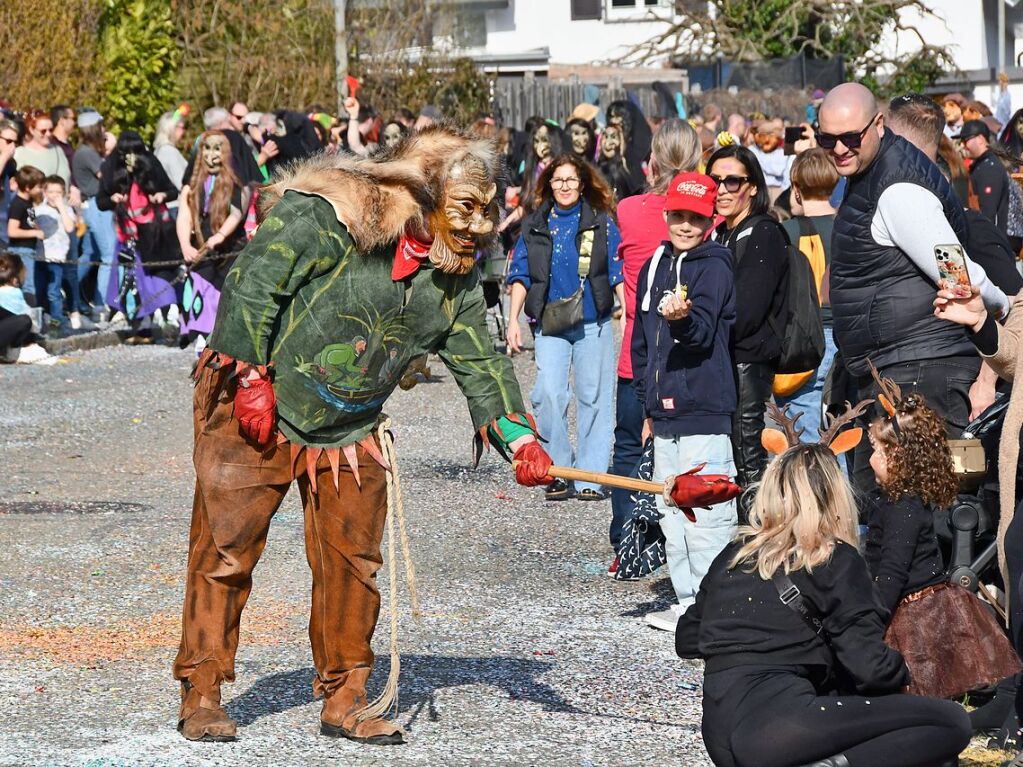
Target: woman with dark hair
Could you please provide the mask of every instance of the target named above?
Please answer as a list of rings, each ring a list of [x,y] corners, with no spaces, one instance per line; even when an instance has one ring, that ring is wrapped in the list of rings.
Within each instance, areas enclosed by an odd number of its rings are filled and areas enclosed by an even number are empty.
[[[1006,150],[1014,159],[1017,164],[1023,162],[1023,109],[1019,109],[1013,114],[1011,118],[1002,130],[998,137],[1000,142]]]
[[[614,198],[606,183],[590,164],[569,153],[557,155],[543,170],[536,185],[535,210],[523,221],[522,234],[515,246],[507,279],[511,294],[511,309],[507,340],[511,352],[522,351],[522,338],[518,318],[524,307],[526,314],[538,323],[535,339],[536,381],[531,397],[540,432],[549,440],[548,449],[556,464],[601,472],[607,469],[614,420],[613,403],[615,349],[611,315],[615,292],[624,306],[621,264],[616,258],[620,237],[614,218]],[[559,501],[576,495],[580,500],[604,500],[600,486],[582,482],[575,488],[559,479],[547,488],[546,498]],[[568,428],[568,412],[572,390],[569,379],[570,369],[574,369],[578,453],[572,448]]]
[[[137,331],[145,331],[150,315],[165,307],[176,306],[177,299],[172,283],[178,267],[166,263],[181,258],[173,221],[165,203],[178,198],[179,193],[159,161],[146,145],[138,133],[126,130],[118,139],[114,149],[102,163],[97,201],[100,210],[113,210],[117,239],[118,264],[111,277],[107,294],[107,303],[121,312]],[[148,340],[148,333],[139,333],[138,338]],[[147,268],[146,262],[162,264]]]
[[[781,333],[785,323],[788,270],[787,238],[780,225],[768,215],[770,202],[763,172],[754,154],[744,146],[730,145],[716,151],[707,162],[708,174],[719,187],[715,211],[725,219],[715,232],[716,239],[731,250],[735,258],[736,321],[733,329],[732,346],[738,402],[732,428],[733,449],[740,485],[747,487],[759,480],[768,459],[761,441],[766,405],[772,395],[772,385],[781,351]]]

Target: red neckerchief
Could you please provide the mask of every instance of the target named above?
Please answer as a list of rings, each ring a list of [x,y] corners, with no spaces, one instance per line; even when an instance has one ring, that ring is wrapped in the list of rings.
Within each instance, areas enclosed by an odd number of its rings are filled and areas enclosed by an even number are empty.
[[[433,241],[423,241],[407,231],[399,239],[392,268],[392,280],[401,281],[411,276],[417,272],[422,264],[423,260],[427,259]]]

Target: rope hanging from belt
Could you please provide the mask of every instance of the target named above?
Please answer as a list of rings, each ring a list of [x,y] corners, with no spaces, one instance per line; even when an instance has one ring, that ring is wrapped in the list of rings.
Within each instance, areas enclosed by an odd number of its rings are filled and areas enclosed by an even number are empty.
[[[389,580],[390,640],[390,669],[387,681],[380,695],[356,716],[358,720],[363,721],[384,716],[393,706],[397,713],[398,700],[398,683],[400,672],[400,657],[398,639],[397,543],[395,539],[395,524],[396,520],[405,569],[405,574],[413,616],[418,619],[421,615],[417,592],[414,565],[411,556],[395,449],[390,431],[391,421],[385,414],[377,425],[377,435],[383,456],[390,468],[385,470],[387,506],[386,518],[388,575]]]

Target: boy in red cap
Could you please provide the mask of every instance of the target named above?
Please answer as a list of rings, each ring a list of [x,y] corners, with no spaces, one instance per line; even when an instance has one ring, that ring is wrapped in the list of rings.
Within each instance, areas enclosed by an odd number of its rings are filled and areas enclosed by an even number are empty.
[[[664,211],[670,239],[662,244],[641,271],[637,283],[637,302],[632,340],[634,385],[645,412],[644,439],[651,434],[654,441],[654,480],[658,482],[704,463],[708,472],[735,476],[730,435],[736,397],[728,341],[735,318],[732,254],[725,246],[705,239],[713,223],[717,186],[706,174],[682,173],[674,178],[668,188]],[[647,624],[673,632],[679,616],[694,602],[699,586],[712,561],[734,535],[738,519],[734,500],[698,512],[694,523],[658,498],[668,566],[678,603],[667,610],[646,615]]]

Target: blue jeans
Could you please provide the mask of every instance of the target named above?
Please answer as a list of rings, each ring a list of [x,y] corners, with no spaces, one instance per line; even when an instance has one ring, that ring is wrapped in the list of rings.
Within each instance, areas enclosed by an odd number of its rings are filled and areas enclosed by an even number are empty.
[[[837,351],[831,327],[824,327],[825,352],[821,362],[814,375],[800,389],[788,396],[775,396],[777,406],[782,407],[786,404],[792,404],[791,411],[804,413],[798,425],[805,428],[806,439],[815,440],[822,422],[824,408],[822,398],[826,379]],[[775,426],[772,421],[771,426]]]
[[[17,246],[12,246],[7,249],[9,253],[19,256],[23,262],[25,269],[25,278],[21,286],[22,291],[26,299],[30,306],[37,306],[36,273],[37,266],[36,261],[36,249],[27,247]]]
[[[735,535],[737,527],[737,508],[735,499],[704,509],[695,509],[696,523],[690,522],[680,510],[666,504],[662,495],[655,496],[658,510],[663,516],[659,524],[664,535],[667,563],[673,587],[678,601],[693,600],[712,562]],[[702,473],[736,475],[730,434],[682,436],[670,438],[654,437],[654,463],[653,480],[660,484],[670,477],[686,471],[702,463],[707,463]]]
[[[616,416],[611,472],[623,476],[635,476],[643,451],[643,446],[641,438],[644,413],[631,379],[619,378],[617,383]],[[632,513],[633,505],[630,500],[633,491],[615,488],[611,493],[612,517],[609,534],[612,547],[616,551],[622,536],[623,527]]]
[[[91,303],[95,306],[100,307],[106,305],[106,293],[116,248],[116,238],[113,211],[105,211],[99,210],[94,199],[89,199],[82,209],[83,218],[88,228],[83,241],[82,254],[78,267],[78,280],[83,282],[94,262],[99,262],[96,278],[95,288]]]
[[[62,325],[66,324],[64,313],[65,306],[62,291],[62,284],[67,282],[69,302],[68,310],[72,312],[79,312],[79,287],[77,265],[70,261],[65,263],[39,262],[39,270],[41,279],[38,286],[40,295],[45,293],[49,314],[52,320],[58,320]]]
[[[531,394],[532,406],[540,433],[547,441],[546,449],[556,465],[573,467],[590,471],[603,472],[607,471],[613,424],[613,390],[615,379],[614,342],[612,324],[608,319],[597,322],[588,322],[563,335],[545,336],[538,331],[535,338],[536,382]],[[573,393],[569,378],[569,370],[573,371],[577,426],[578,451],[573,449],[568,432],[568,412]],[[592,483],[578,482],[575,488],[599,490],[599,486]]]

